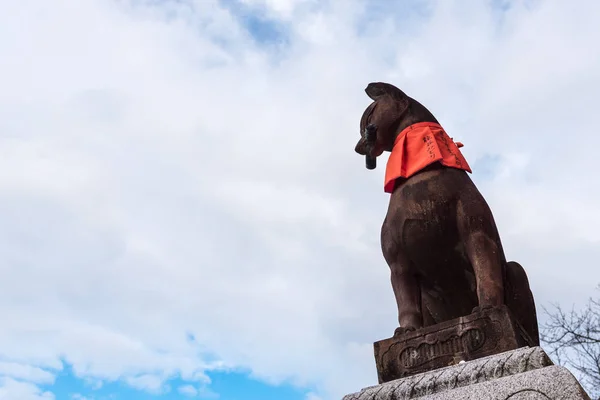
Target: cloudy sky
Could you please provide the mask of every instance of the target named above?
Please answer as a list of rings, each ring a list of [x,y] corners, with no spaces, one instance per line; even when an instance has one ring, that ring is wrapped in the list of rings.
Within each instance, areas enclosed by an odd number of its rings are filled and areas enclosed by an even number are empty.
[[[389,196],[383,192],[384,156],[375,172],[364,169],[364,159],[353,152],[361,113],[370,102],[363,90],[370,81],[394,83],[431,109],[453,138],[464,143],[463,153],[473,168],[473,178],[493,209],[508,258],[524,264],[539,308],[557,302],[568,307],[583,302],[600,282],[600,207],[598,100],[600,89],[600,2],[593,0],[404,0],[400,1],[331,0],[0,0],[0,399],[21,400],[56,399],[78,400],[199,398],[229,400],[332,400],[377,382],[371,343],[394,333],[396,312],[386,264],[379,249],[379,231]]]

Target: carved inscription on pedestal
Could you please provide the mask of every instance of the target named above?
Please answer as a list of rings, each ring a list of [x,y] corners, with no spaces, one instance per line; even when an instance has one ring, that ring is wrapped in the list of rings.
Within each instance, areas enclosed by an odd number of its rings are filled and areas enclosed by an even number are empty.
[[[519,328],[514,321],[506,307],[502,307],[482,311],[478,313],[421,329],[375,343],[375,355],[379,379],[380,383],[455,364],[461,361],[466,361],[518,348],[528,344],[521,334]]]
[[[466,331],[460,335],[452,335],[449,339],[437,341],[433,344],[425,343],[415,346],[404,348],[399,355],[399,364],[403,367],[407,369],[415,368],[421,365],[441,357],[453,357],[457,354],[467,353],[471,353],[480,349],[485,342],[485,334],[482,329],[474,328]]]

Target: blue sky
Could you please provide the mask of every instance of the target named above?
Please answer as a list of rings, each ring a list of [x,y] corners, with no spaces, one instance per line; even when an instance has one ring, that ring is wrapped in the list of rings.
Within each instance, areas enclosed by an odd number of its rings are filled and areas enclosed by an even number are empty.
[[[71,399],[82,400],[86,398],[100,400],[126,399],[137,400],[148,400],[155,399],[166,400],[190,398],[238,400],[258,400],[279,399],[302,400],[312,391],[305,389],[299,389],[291,385],[270,385],[252,378],[248,373],[208,373],[211,380],[210,386],[196,387],[197,393],[193,395],[189,392],[181,393],[179,389],[189,387],[190,383],[177,379],[167,381],[168,392],[159,394],[133,389],[128,385],[123,383],[105,383],[99,388],[93,383],[80,380],[67,364],[54,383],[42,388],[53,393],[57,399]]]
[[[363,160],[354,153],[360,115],[369,102],[363,90],[370,81],[385,81],[395,84],[430,108],[454,140],[464,143],[462,150],[473,169],[473,178],[493,210],[508,258],[519,261],[526,268],[539,310],[554,301],[567,306],[584,302],[598,283],[600,183],[590,177],[596,166],[598,140],[593,119],[600,89],[599,2],[593,0],[555,1],[408,0],[395,2],[291,0],[166,0],[162,1],[24,0],[0,3],[0,237],[0,310],[4,320],[0,333],[0,398],[30,400],[170,399],[181,398],[332,400],[376,382],[372,342],[390,336],[396,327],[396,312],[388,272],[380,251],[379,232],[389,198],[383,191],[384,155],[376,171],[366,171]]]

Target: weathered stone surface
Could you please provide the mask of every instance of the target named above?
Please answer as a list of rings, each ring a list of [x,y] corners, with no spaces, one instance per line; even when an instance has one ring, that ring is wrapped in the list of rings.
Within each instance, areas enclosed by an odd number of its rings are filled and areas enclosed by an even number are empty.
[[[566,368],[557,366],[548,367],[512,376],[460,388],[447,392],[426,396],[421,399],[434,400],[452,400],[456,399],[473,400],[487,399],[496,400],[590,400],[575,378]]]
[[[516,323],[507,307],[488,309],[463,317],[379,341],[374,344],[375,357],[379,383],[389,382],[393,380],[444,367],[457,364],[461,361],[468,361],[534,344],[520,326]]]
[[[408,400],[412,399],[429,400],[477,399],[504,400],[588,400],[590,399],[570,372],[562,367],[554,366],[549,358],[540,347],[526,348],[515,350],[404,378],[366,388],[359,392],[345,396],[343,400]]]

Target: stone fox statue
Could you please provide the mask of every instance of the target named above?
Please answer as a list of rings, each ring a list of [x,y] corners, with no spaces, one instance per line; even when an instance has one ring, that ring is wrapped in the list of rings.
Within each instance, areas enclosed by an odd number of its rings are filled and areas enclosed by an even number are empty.
[[[391,281],[398,308],[399,327],[395,335],[470,314],[486,308],[506,305],[524,332],[531,346],[540,345],[535,306],[526,273],[519,263],[506,261],[500,238],[489,206],[468,175],[470,168],[458,149],[462,144],[453,142],[429,110],[393,85],[379,82],[369,84],[365,91],[374,102],[365,110],[360,122],[361,137],[354,151],[368,158],[367,165],[374,169],[374,160],[385,151],[391,152],[386,168],[384,190],[391,194],[388,211],[381,230],[381,243],[384,257],[391,270]]]

